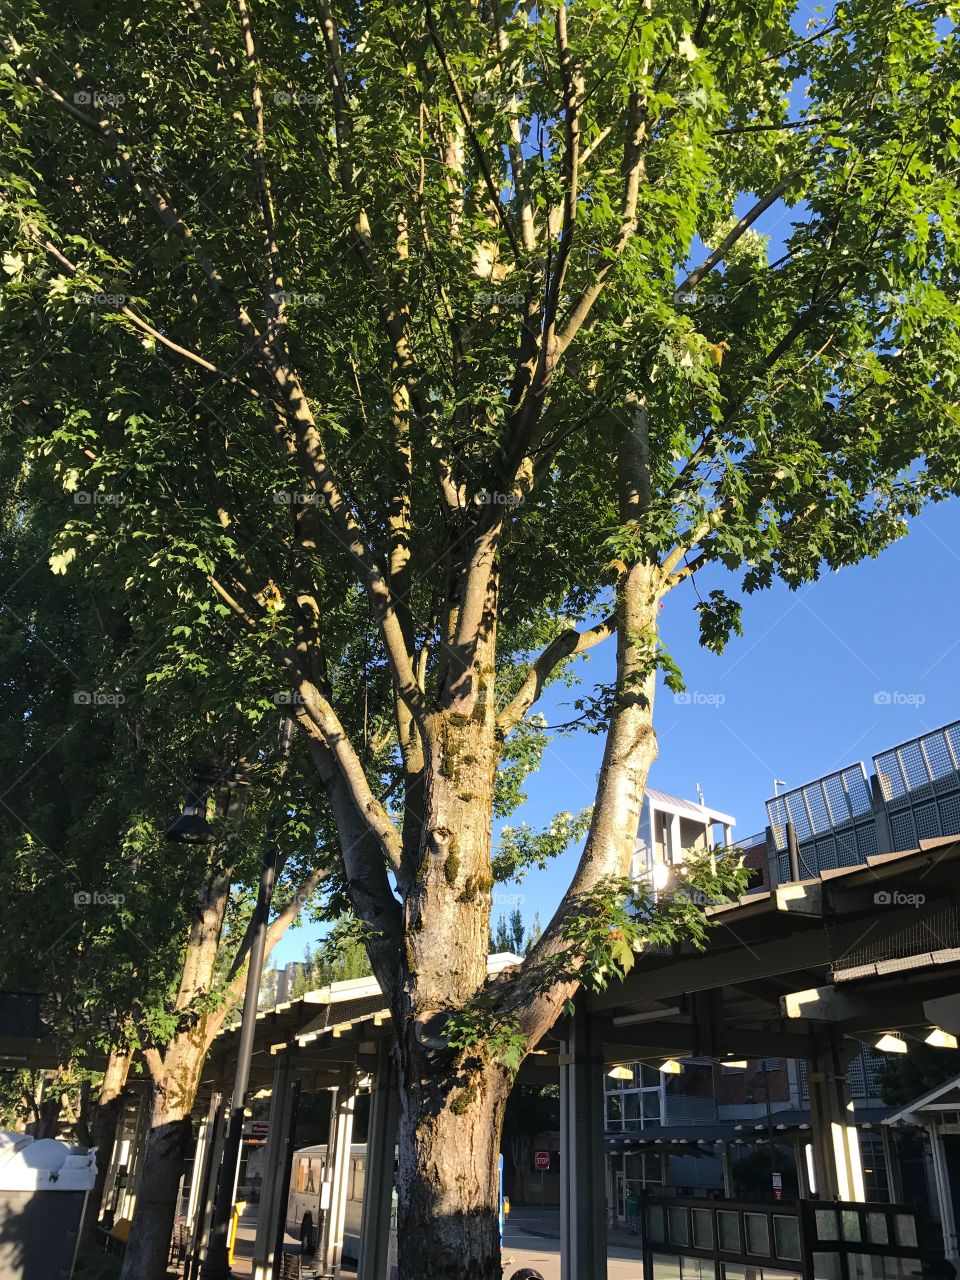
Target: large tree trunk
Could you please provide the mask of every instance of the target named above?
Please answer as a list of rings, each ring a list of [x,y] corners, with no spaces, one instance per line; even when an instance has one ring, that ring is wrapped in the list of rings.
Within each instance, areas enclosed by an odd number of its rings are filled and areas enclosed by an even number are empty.
[[[511,1086],[510,1074],[484,1048],[451,1050],[445,1042],[445,1016],[467,1009],[486,984],[492,880],[490,866],[492,794],[497,755],[493,677],[494,626],[491,620],[479,647],[473,671],[460,681],[453,703],[434,720],[435,736],[424,783],[424,820],[415,883],[406,903],[406,939],[403,989],[398,998],[398,1069],[401,1110],[398,1137],[398,1229],[400,1280],[501,1280],[498,1226],[498,1159],[504,1114]]]
[[[123,1093],[131,1061],[130,1054],[113,1050],[110,1055],[100,1088],[98,1103],[92,1126],[91,1143],[97,1154],[97,1171],[95,1183],[87,1199],[81,1228],[79,1246],[81,1250],[91,1247],[95,1240],[95,1228],[100,1216],[108,1172],[123,1104]]]
[[[398,1133],[398,1225],[400,1280],[501,1280],[498,1210],[498,1160],[504,1113],[511,1083],[503,1067],[465,1063],[460,1070],[438,1077],[421,1051],[408,1044],[401,1052],[400,1088],[401,1112]]]
[[[137,1191],[133,1223],[124,1258],[121,1280],[164,1280],[176,1210],[179,1184],[191,1138],[190,1117],[200,1073],[209,1045],[201,1023],[189,1032],[178,1035],[164,1055],[161,1075],[154,1079],[149,1128]]]

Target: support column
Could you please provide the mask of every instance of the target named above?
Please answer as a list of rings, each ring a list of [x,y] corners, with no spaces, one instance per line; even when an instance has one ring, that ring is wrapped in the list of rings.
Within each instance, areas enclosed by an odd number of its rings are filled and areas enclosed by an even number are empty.
[[[604,1122],[603,1063],[599,1045],[594,1042],[585,1000],[582,994],[577,998],[575,1015],[568,1020],[567,1037],[560,1054],[561,1170],[561,1280],[607,1280],[607,1240],[604,1195]]]
[[[199,1124],[193,1159],[191,1178],[185,1220],[186,1229],[192,1238],[197,1219],[201,1209],[209,1163],[210,1144],[214,1141],[214,1136],[219,1114],[220,1095],[214,1094],[211,1100],[208,1113]]]
[[[393,1204],[394,1172],[399,1105],[393,1056],[387,1039],[379,1043],[370,1105],[357,1280],[386,1280]]]
[[[832,1035],[819,1041],[808,1064],[807,1076],[810,1104],[814,1170],[818,1199],[865,1202],[865,1192],[858,1132],[853,1120],[853,1107],[847,1084],[845,1070],[852,1053],[841,1048],[838,1038]]]
[[[806,1136],[802,1133],[795,1138],[793,1144],[794,1160],[797,1177],[798,1191],[799,1198],[804,1199],[811,1198],[811,1189],[809,1183],[806,1152]]]
[[[734,1187],[731,1161],[729,1143],[725,1141],[720,1142],[724,1198],[730,1200],[734,1200]]]
[[[926,1126],[929,1136],[942,1234],[945,1258],[955,1266],[960,1265],[956,1219],[954,1210],[952,1190],[943,1144],[940,1123],[936,1120],[931,1120]]]
[[[281,1213],[286,1214],[286,1202],[281,1203],[284,1161],[289,1139],[290,1116],[293,1104],[292,1071],[291,1055],[288,1050],[281,1055],[274,1070],[261,1195],[253,1253],[253,1280],[272,1280],[277,1228]]]
[[[135,1206],[147,1135],[149,1131],[152,1087],[147,1083],[140,1093],[133,1136],[131,1140],[127,1165],[127,1179],[123,1197],[118,1218],[132,1219]]]
[[[882,1124],[880,1128],[887,1180],[889,1199],[891,1203],[903,1203],[903,1192],[901,1174],[895,1146],[894,1134],[890,1126]]]
[[[340,1084],[335,1095],[335,1112],[332,1116],[331,1137],[334,1152],[330,1158],[330,1141],[328,1147],[329,1208],[327,1212],[323,1238],[323,1249],[320,1260],[322,1277],[339,1280],[342,1256],[346,1204],[349,1188],[352,1134],[355,1104],[357,1094],[355,1066],[351,1065],[343,1068]]]

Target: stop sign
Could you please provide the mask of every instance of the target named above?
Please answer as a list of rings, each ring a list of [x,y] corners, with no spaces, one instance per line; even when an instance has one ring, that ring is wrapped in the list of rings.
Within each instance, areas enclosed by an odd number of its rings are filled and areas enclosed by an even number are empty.
[[[550,1167],[550,1153],[546,1151],[537,1151],[535,1155],[535,1169],[542,1171],[547,1171]]]

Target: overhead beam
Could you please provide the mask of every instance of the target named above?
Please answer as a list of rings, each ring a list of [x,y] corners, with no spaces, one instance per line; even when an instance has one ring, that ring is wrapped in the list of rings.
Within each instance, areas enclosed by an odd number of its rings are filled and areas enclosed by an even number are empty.
[[[750,1028],[726,1025],[714,1043],[708,1043],[692,1023],[645,1024],[635,1027],[615,1028],[607,1022],[596,1026],[596,1036],[603,1042],[604,1061],[610,1064],[627,1061],[637,1057],[654,1056],[661,1052],[666,1056],[699,1056],[720,1057],[731,1054],[749,1057],[781,1056],[802,1059],[807,1057],[811,1049],[811,1039],[807,1033]]]

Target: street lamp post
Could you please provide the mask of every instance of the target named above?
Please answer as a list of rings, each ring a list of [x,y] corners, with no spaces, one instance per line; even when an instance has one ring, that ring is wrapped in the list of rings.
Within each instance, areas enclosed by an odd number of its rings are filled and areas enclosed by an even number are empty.
[[[276,824],[272,820],[268,825],[255,907],[250,928],[251,939],[237,1059],[227,1128],[207,1249],[200,1273],[201,1280],[229,1280],[232,1274],[229,1259],[229,1236],[241,1150],[245,1102],[248,1086],[271,903],[276,875],[278,855],[275,839]],[[192,801],[196,812],[205,798],[196,784],[181,819],[190,817],[188,841],[196,842],[197,813],[188,813]],[[292,722],[284,718],[281,727],[281,754],[285,758],[289,753],[293,728]],[[182,839],[175,822],[166,835],[173,840]]]

